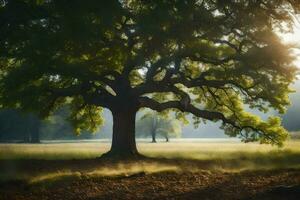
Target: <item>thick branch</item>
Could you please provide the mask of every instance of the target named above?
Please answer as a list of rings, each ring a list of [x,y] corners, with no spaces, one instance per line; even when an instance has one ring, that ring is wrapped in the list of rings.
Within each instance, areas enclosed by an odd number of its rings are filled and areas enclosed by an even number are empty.
[[[112,95],[105,90],[100,88],[97,88],[98,93],[92,92],[94,93],[88,93],[89,88],[86,87],[92,87],[90,86],[84,87],[84,85],[74,85],[69,87],[63,88],[48,88],[47,90],[51,95],[54,99],[54,101],[60,97],[72,97],[77,96],[79,95],[83,97],[87,104],[92,104],[98,106],[109,108],[111,105],[111,101],[113,97]]]
[[[209,120],[221,120],[225,123],[228,123],[234,126],[238,126],[234,122],[227,119],[225,117],[222,113],[210,111],[202,110],[197,108],[191,104],[189,104],[185,106],[179,101],[170,101],[162,103],[160,103],[148,97],[140,97],[141,108],[142,107],[146,107],[159,112],[163,111],[163,110],[175,108],[183,112],[187,112],[191,113],[196,116],[199,117]]]

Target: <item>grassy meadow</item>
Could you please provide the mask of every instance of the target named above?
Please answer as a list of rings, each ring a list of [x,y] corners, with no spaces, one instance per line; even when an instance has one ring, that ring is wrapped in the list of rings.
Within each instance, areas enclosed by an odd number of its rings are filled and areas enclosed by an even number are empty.
[[[104,176],[114,176],[120,174],[129,174],[143,171],[149,173],[161,171],[196,171],[201,170],[216,171],[232,171],[255,170],[280,169],[300,169],[300,140],[288,141],[282,149],[275,146],[252,143],[242,143],[236,140],[223,139],[225,140],[210,139],[194,140],[174,140],[168,143],[163,142],[153,143],[142,141],[138,142],[138,148],[141,153],[149,158],[134,164],[120,161],[112,167],[107,168],[107,165],[95,169],[85,170],[85,174]],[[85,160],[91,160],[99,157],[110,149],[110,141],[98,141],[65,142],[46,142],[39,144],[0,144],[0,161],[9,161],[13,162],[45,160],[49,162],[74,160],[81,161],[81,165],[85,166]],[[12,173],[8,173],[4,170],[0,170],[0,179],[16,179],[21,177],[25,177],[35,181],[54,178],[58,176],[75,176],[81,173],[81,169],[77,171],[63,166],[59,168],[40,173],[32,173],[23,169],[17,170]],[[188,160],[191,164],[184,164]]]
[[[86,195],[80,199],[130,199],[137,199],[171,197],[175,199],[190,199],[199,198],[199,195],[212,195],[210,199],[230,199],[234,197],[238,199],[261,194],[269,196],[269,190],[278,185],[300,185],[300,140],[289,140],[283,148],[267,145],[262,145],[254,143],[242,143],[236,140],[225,139],[221,140],[213,139],[200,139],[196,140],[184,139],[178,139],[167,143],[163,142],[153,143],[143,140],[138,142],[138,150],[147,157],[136,160],[105,160],[97,158],[110,149],[110,142],[105,140],[85,141],[62,141],[50,142],[44,141],[40,144],[0,144],[0,199],[52,199],[55,192],[57,199],[65,199],[66,195],[71,199],[77,199],[78,195]],[[149,191],[156,191],[152,196],[147,195]],[[242,190],[236,194],[236,189]],[[137,193],[135,188],[139,188]],[[220,192],[210,192],[215,190]]]

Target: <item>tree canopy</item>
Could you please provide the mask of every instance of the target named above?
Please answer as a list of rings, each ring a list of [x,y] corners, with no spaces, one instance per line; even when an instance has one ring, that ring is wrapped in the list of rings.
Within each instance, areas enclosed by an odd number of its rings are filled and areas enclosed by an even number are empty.
[[[290,50],[291,46],[283,44],[275,31],[290,30],[294,15],[300,10],[299,0],[151,0],[147,1],[135,0],[92,0],[88,1],[72,0],[4,0],[0,8],[0,63],[1,67],[0,98],[1,105],[5,107],[16,107],[28,111],[38,112],[41,117],[45,117],[64,104],[70,104],[72,112],[70,118],[79,133],[82,129],[95,130],[103,121],[99,116],[104,108],[110,109],[114,117],[114,141],[124,141],[117,144],[125,148],[125,143],[136,146],[132,136],[128,140],[121,132],[134,132],[134,120],[136,111],[142,108],[149,108],[160,112],[172,110],[182,119],[186,113],[193,113],[196,124],[203,120],[221,121],[226,134],[239,137],[246,141],[256,141],[280,145],[288,136],[278,117],[271,117],[265,121],[245,110],[245,106],[266,112],[272,108],[282,113],[289,104],[288,95],[291,90],[288,85],[295,79],[296,68],[292,65],[293,57]]]

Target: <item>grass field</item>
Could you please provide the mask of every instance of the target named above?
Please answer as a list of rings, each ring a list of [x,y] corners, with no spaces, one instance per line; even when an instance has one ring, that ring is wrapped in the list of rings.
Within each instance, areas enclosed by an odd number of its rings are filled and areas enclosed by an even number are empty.
[[[186,190],[192,190],[201,186],[218,187],[214,181],[223,180],[226,176],[231,185],[246,184],[245,188],[250,187],[257,192],[257,187],[261,184],[271,185],[276,183],[281,184],[287,183],[300,184],[300,141],[296,140],[287,142],[283,148],[278,148],[273,146],[250,143],[246,144],[233,140],[174,140],[169,143],[151,143],[143,141],[138,142],[138,150],[148,158],[130,161],[108,161],[96,159],[109,150],[110,145],[108,141],[55,142],[45,142],[41,144],[0,144],[0,186],[8,187],[11,192],[17,183],[23,185],[26,189],[19,191],[20,199],[28,199],[23,197],[28,195],[28,185],[38,192],[29,199],[35,199],[46,192],[41,188],[53,188],[53,184],[62,183],[69,186],[76,183],[89,180],[88,183],[96,187],[86,195],[94,194],[100,183],[108,181],[121,187],[129,187],[140,182],[147,184],[160,180],[161,186],[157,185],[151,187],[164,187],[169,184],[183,184],[181,188],[176,188],[182,193]],[[4,191],[6,199],[15,198],[15,194]],[[201,183],[188,185],[190,179],[197,178]],[[44,197],[51,199],[51,193]],[[234,177],[240,177],[238,183]],[[253,181],[253,187],[247,183]],[[245,196],[251,194],[245,190]],[[171,194],[175,191],[170,191],[165,194]],[[132,195],[128,199],[137,197]],[[76,190],[80,186],[74,186]]]
[[[157,143],[141,142],[138,143],[138,150],[144,155],[153,158],[166,158],[169,160],[191,160],[203,163],[202,169],[232,171],[237,171],[257,169],[282,169],[287,168],[292,169],[296,169],[300,168],[300,141],[289,141],[282,149],[275,146],[265,145],[250,143],[245,144],[235,140],[203,140],[178,140],[168,143],[161,142]],[[109,150],[110,144],[108,141],[83,141],[81,142],[54,142],[38,144],[0,144],[0,160],[65,160],[70,160],[93,159],[99,157],[104,153]],[[0,171],[0,178],[8,177],[7,173],[3,175]],[[185,168],[185,170],[196,170],[191,165],[190,169]],[[102,174],[108,174],[106,170],[102,170]],[[172,169],[178,168],[178,166],[171,166]],[[162,169],[166,169],[165,165],[162,165]],[[120,169],[120,174],[125,171]],[[155,171],[151,165],[150,169]],[[132,168],[136,169],[138,167],[130,167]],[[110,174],[116,174],[116,171]],[[158,166],[156,170],[160,170]],[[158,163],[156,161],[154,165]],[[121,164],[126,165],[126,163]],[[101,174],[101,172],[96,173]]]

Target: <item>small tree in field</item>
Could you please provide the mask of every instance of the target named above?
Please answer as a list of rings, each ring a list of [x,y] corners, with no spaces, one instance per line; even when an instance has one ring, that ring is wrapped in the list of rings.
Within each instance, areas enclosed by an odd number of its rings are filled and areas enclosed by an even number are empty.
[[[143,136],[151,136],[153,144],[154,143],[156,143],[157,134],[158,135],[165,138],[167,143],[168,142],[170,137],[177,137],[181,136],[182,130],[181,124],[180,124],[178,120],[173,119],[169,116],[162,116],[158,114],[155,112],[146,112],[138,121],[136,127],[136,131],[138,135]]]
[[[163,127],[157,129],[156,132],[159,135],[165,138],[167,143],[168,141],[169,143],[170,138],[174,137],[177,138],[181,136],[182,132],[182,128],[179,122],[175,120],[166,120],[164,123]]]
[[[45,117],[64,104],[70,104],[72,111],[70,119],[78,132],[83,129],[94,130],[103,122],[100,116],[103,108],[108,108],[113,114],[113,140],[109,154],[118,155],[137,155],[135,139],[135,113],[141,108],[149,108],[158,112],[173,110],[182,118],[186,113],[193,113],[196,125],[201,119],[222,122],[222,127],[227,135],[241,137],[245,142],[253,141],[282,145],[288,134],[277,117],[271,117],[265,121],[244,110],[245,106],[258,109],[266,113],[270,107],[283,113],[288,104],[289,84],[295,79],[295,69],[292,65],[293,59],[290,52],[290,46],[284,45],[274,32],[292,24],[293,15],[300,10],[299,0],[151,0],[147,1],[135,0],[92,0],[88,1],[76,0],[3,0],[0,6],[0,63],[1,67],[0,100],[3,107],[14,107],[29,111],[38,112],[41,117]]]

